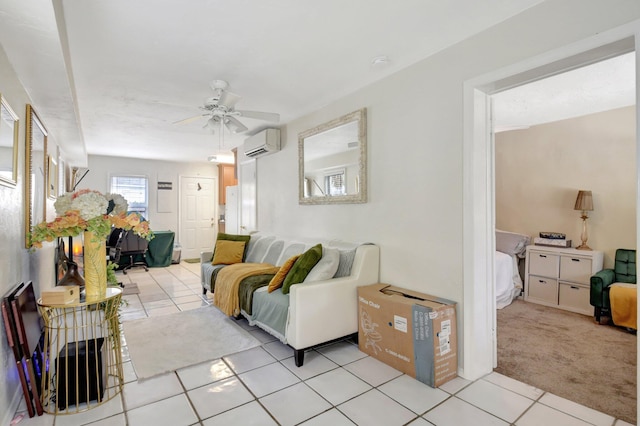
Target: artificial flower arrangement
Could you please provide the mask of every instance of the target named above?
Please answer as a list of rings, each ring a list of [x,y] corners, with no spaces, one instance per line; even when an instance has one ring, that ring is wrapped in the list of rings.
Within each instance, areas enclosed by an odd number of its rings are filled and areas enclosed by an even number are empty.
[[[143,219],[139,213],[127,213],[128,205],[127,201],[119,194],[103,194],[97,191],[85,189],[63,195],[57,199],[54,205],[57,217],[52,222],[42,222],[34,227],[30,236],[30,241],[33,249],[41,247],[44,241],[50,242],[59,237],[71,237],[84,233],[84,268],[85,298],[92,298],[100,300],[106,296],[107,281],[113,283],[113,274],[114,264],[107,265],[105,249],[106,239],[113,227],[132,231],[137,235],[148,240],[154,237],[153,233],[149,227],[149,222]]]
[[[113,227],[131,230],[137,235],[148,240],[153,239],[153,233],[149,226],[149,222],[143,219],[140,214],[134,212],[127,214],[128,202],[119,194],[103,194],[97,191],[84,189],[72,193],[68,193],[59,197],[54,204],[57,218],[50,222],[42,222],[34,227],[30,236],[30,241],[33,247],[38,248],[42,247],[42,242],[46,241],[50,242],[59,237],[72,237],[87,231],[92,232],[95,238],[105,240]]]

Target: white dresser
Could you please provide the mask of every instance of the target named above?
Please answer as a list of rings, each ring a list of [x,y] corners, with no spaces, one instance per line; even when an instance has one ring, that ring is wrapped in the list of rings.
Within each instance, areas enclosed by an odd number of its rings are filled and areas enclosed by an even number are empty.
[[[545,305],[587,315],[593,315],[594,309],[589,303],[590,287],[590,277],[603,268],[603,252],[579,250],[571,248],[561,248],[530,245],[526,249],[525,283],[524,296],[526,301]]]

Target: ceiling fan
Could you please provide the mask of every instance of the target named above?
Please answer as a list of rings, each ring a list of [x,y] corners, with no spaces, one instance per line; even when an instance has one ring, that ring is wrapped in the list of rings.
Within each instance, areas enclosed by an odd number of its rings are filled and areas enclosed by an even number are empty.
[[[203,106],[199,107],[204,113],[175,122],[173,124],[184,124],[189,123],[204,117],[209,117],[204,127],[209,128],[213,133],[217,127],[222,135],[225,126],[232,133],[236,134],[249,130],[246,126],[237,119],[237,117],[243,117],[274,122],[279,122],[279,114],[266,112],[242,110],[236,110],[235,105],[242,97],[226,90],[229,86],[227,82],[223,80],[213,80],[210,85],[214,92],[214,96],[207,99]]]

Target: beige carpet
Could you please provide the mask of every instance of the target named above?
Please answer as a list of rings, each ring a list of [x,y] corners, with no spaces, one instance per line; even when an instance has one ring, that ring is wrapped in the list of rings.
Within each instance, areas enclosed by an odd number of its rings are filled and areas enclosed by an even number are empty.
[[[258,346],[260,342],[249,333],[236,324],[234,320],[224,315],[216,307],[208,306],[192,310],[166,315],[123,322],[124,333],[131,360],[138,379],[144,379],[218,358]]]
[[[183,259],[184,262],[191,263],[200,263],[200,258],[191,258],[187,259]]]
[[[616,327],[596,324],[592,317],[516,300],[512,304],[497,312],[498,366],[495,371],[549,392],[636,425],[636,362],[637,358],[636,335]]]

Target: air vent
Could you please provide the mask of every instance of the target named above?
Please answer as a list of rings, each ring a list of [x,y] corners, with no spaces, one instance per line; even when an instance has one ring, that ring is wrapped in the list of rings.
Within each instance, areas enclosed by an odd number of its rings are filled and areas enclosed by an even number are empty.
[[[257,157],[269,154],[280,150],[280,129],[266,129],[245,140],[244,147],[244,152],[247,157]]]

